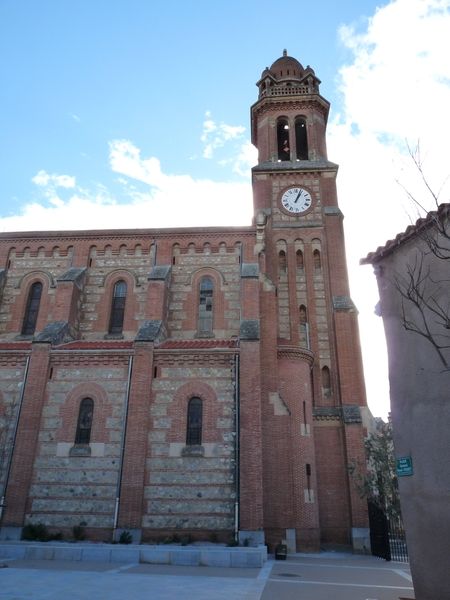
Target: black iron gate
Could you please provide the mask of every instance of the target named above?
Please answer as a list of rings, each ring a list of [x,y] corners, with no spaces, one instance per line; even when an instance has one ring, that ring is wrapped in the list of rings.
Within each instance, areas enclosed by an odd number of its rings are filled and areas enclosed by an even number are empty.
[[[408,562],[408,555],[404,530],[401,518],[387,518],[383,510],[374,503],[368,502],[371,547],[373,555],[381,557],[388,561],[393,560],[403,562]]]
[[[389,541],[389,532],[388,521],[383,511],[375,504],[369,501],[368,505],[371,549],[373,555],[383,558],[387,560],[391,560],[391,557]]]

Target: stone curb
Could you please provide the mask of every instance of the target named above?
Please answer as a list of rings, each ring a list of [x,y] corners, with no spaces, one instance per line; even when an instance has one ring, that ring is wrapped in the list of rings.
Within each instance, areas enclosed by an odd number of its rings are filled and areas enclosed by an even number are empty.
[[[0,559],[45,560],[92,561],[122,563],[136,563],[159,564],[182,566],[231,567],[252,568],[261,568],[267,560],[267,546],[259,546],[255,548],[239,547],[216,547],[204,546],[178,547],[135,545],[130,546],[101,544],[84,544],[24,542],[8,542],[0,544]]]

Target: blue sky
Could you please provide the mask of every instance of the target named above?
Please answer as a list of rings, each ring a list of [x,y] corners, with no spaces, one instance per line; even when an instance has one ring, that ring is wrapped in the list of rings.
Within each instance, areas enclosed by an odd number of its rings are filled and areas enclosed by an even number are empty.
[[[188,2],[177,1],[53,0],[3,0],[0,4],[1,109],[1,157],[4,173],[1,184],[1,216],[17,212],[22,204],[38,197],[31,178],[40,170],[75,175],[81,187],[104,184],[116,194],[117,201],[124,201],[108,163],[109,142],[114,139],[129,139],[147,155],[158,156],[165,172],[190,174],[195,177],[241,180],[227,165],[219,165],[234,151],[231,144],[215,155],[216,160],[202,159],[203,146],[200,139],[206,110],[219,122],[245,127],[248,139],[249,106],[257,99],[255,83],[264,67],[280,56],[284,46],[301,61],[312,65],[323,81],[322,94],[334,101],[336,96],[334,79],[347,50],[338,41],[337,27],[344,23],[363,23],[374,9],[375,2],[352,2],[334,3],[284,2],[275,15],[274,2],[192,0]]]
[[[450,0],[335,1],[305,2],[290,0],[276,4],[267,0],[203,0],[154,2],[150,0],[0,0],[0,231],[116,227],[157,227],[250,223],[251,213],[250,167],[257,161],[249,141],[249,106],[256,101],[256,83],[263,69],[277,59],[285,48],[305,66],[310,64],[322,81],[321,92],[332,104],[328,128],[328,158],[340,165],[338,183],[339,199],[344,215],[352,295],[359,309],[367,389],[371,408],[375,414],[386,415],[388,408],[386,357],[381,321],[372,314],[378,295],[370,267],[358,267],[358,259],[404,229],[419,215],[397,182],[414,191],[428,209],[431,200],[420,188],[406,148],[420,142],[425,170],[435,190],[443,188],[441,198],[448,201],[447,191],[450,88]]]

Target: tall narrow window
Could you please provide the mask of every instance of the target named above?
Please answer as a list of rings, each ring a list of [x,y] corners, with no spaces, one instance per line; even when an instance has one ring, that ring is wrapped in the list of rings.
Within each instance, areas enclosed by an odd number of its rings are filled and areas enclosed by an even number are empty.
[[[189,400],[188,406],[187,417],[186,445],[201,445],[202,439],[202,401],[199,397],[194,397]]]
[[[313,253],[313,261],[314,267],[316,270],[320,270],[321,268],[321,258],[320,251],[316,249]]]
[[[331,380],[330,371],[327,365],[322,368],[321,374],[322,378],[322,384],[323,394],[327,397],[331,395]]]
[[[303,253],[299,248],[296,253],[296,261],[297,269],[301,271],[305,270],[304,269],[304,258]]]
[[[127,289],[126,281],[120,280],[114,285],[113,296],[111,306],[111,310],[109,330],[109,334],[121,334],[123,329],[123,325],[126,299]]]
[[[280,276],[281,274],[285,274],[287,270],[287,259],[286,254],[284,250],[280,250],[278,256],[279,272]]]
[[[94,401],[90,398],[85,398],[81,401],[80,406],[75,439],[75,444],[89,444],[90,440],[93,419]]]
[[[278,156],[278,160],[283,161],[289,161],[290,159],[289,134],[289,127],[287,119],[279,119],[277,123],[277,134]]]
[[[301,343],[305,345],[306,348],[310,349],[310,340],[308,318],[306,305],[302,304],[299,308],[299,313],[300,335],[300,339]]]
[[[301,325],[305,325],[307,322],[307,311],[306,306],[302,304],[299,308],[299,321]]]
[[[35,332],[41,297],[42,293],[42,282],[35,282],[31,287],[28,297],[22,329],[22,335],[31,335]]]
[[[206,276],[200,280],[199,297],[198,334],[207,336],[212,334],[213,328],[213,282],[211,278]]]
[[[302,118],[298,118],[295,123],[296,149],[296,155],[297,159],[302,160],[308,160],[308,151],[307,132],[306,121]]]

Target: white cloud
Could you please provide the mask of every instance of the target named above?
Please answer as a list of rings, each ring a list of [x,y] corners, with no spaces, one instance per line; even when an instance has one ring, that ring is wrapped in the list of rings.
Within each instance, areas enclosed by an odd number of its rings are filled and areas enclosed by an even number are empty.
[[[74,188],[76,184],[76,179],[72,176],[66,175],[48,174],[45,170],[41,170],[32,178],[32,182],[41,187],[50,187],[53,189],[60,187],[69,189],[70,188]]]
[[[250,141],[246,141],[240,148],[239,152],[237,156],[233,162],[233,171],[239,175],[248,177],[251,168],[257,164],[258,154],[257,150]]]
[[[127,140],[115,140],[109,143],[110,154],[109,156],[111,169],[115,172],[129,177],[158,188],[163,187],[167,177],[161,171],[160,163],[158,159],[153,157],[146,159],[141,159],[140,150],[131,142]]]
[[[434,205],[408,155],[408,142],[412,147],[420,140],[424,169],[434,190],[441,189],[441,202],[449,201],[448,176],[450,172],[447,147],[450,134],[448,111],[450,104],[450,0],[395,0],[377,11],[369,21],[366,30],[358,33],[351,27],[341,28],[341,40],[352,53],[351,63],[343,66],[340,72],[340,89],[343,101],[342,110],[329,125],[328,145],[330,158],[341,164],[338,180],[340,205],[345,215],[347,251],[353,296],[359,309],[367,387],[372,408],[376,414],[386,414],[388,406],[388,388],[385,345],[381,319],[372,315],[378,295],[371,267],[358,267],[359,259],[403,230],[417,218],[417,211],[397,181],[414,194],[428,209]]]
[[[206,179],[196,179],[188,175],[170,175],[163,172],[159,161],[156,157],[142,158],[140,149],[128,140],[115,140],[110,143],[110,168],[119,175],[118,182],[122,187],[121,198],[125,198],[126,203],[118,202],[107,188],[99,184],[88,190],[75,185],[69,197],[57,195],[56,182],[67,181],[59,178],[68,176],[49,175],[41,170],[35,177],[35,183],[40,186],[47,201],[45,205],[35,202],[25,205],[21,214],[0,219],[0,230],[5,231],[123,228],[143,227],[154,228],[222,225],[227,226],[250,224],[252,213],[252,195],[250,182],[217,182]]]
[[[242,138],[246,130],[246,128],[242,126],[233,126],[222,123],[217,123],[212,120],[210,111],[205,112],[205,119],[203,123],[203,130],[200,138],[204,145],[203,150],[203,158],[211,159],[218,148],[221,148],[230,141]]]

